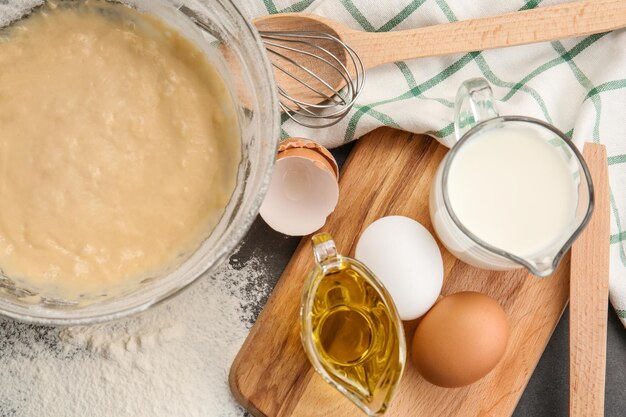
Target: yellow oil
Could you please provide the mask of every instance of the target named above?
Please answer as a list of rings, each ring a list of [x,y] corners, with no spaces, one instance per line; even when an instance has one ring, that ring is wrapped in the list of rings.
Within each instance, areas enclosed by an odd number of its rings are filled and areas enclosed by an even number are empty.
[[[379,292],[366,278],[350,267],[350,264],[344,261],[343,265],[322,278],[316,290],[311,313],[313,341],[319,354],[320,360],[331,376],[338,379],[345,388],[365,402],[386,403],[389,399],[402,372],[402,363],[399,346],[400,340],[398,328]]]

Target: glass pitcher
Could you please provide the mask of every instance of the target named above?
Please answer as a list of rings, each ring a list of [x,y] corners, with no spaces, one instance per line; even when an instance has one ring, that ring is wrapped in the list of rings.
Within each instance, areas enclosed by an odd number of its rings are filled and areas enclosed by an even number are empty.
[[[390,295],[375,275],[366,267],[356,260],[339,255],[330,234],[322,233],[314,236],[312,240],[316,263],[304,287],[301,312],[301,338],[306,354],[317,372],[328,382],[369,416],[379,416],[387,410],[402,375],[406,359],[406,345],[402,323]]]
[[[455,110],[455,125],[456,141],[439,166],[430,191],[430,213],[434,228],[441,241],[451,253],[464,262],[481,268],[493,270],[508,270],[524,267],[537,276],[544,277],[553,273],[560,260],[589,221],[593,208],[594,195],[591,177],[583,157],[569,138],[555,127],[540,120],[522,116],[499,116],[495,106],[492,91],[486,80],[477,77],[463,83],[457,95]],[[553,184],[557,177],[565,179],[567,187],[553,187],[559,193],[541,194],[538,190],[545,190],[545,183]],[[531,154],[530,147],[504,149],[506,139],[506,147],[514,140],[542,151]],[[565,208],[564,215],[553,216],[552,210],[557,206]],[[554,222],[535,216],[548,211]],[[524,250],[516,248],[526,241],[532,241],[533,245]],[[506,155],[505,162],[499,163],[495,155]],[[502,225],[515,231],[507,236]],[[533,161],[529,164],[520,162],[520,167],[514,167],[516,161]],[[517,178],[509,173],[518,168]],[[476,191],[476,200],[470,201]],[[544,167],[548,175],[542,176]],[[480,177],[485,181],[472,181]],[[541,235],[545,230],[545,242]],[[523,141],[513,138],[523,137]]]

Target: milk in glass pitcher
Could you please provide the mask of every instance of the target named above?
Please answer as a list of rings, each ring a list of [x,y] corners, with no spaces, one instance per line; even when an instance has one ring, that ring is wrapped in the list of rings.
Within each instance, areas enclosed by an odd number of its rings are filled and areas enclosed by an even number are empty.
[[[583,157],[569,138],[555,127],[540,120],[522,116],[499,116],[495,107],[491,89],[486,80],[478,78],[465,81],[458,92],[456,103],[455,128],[457,141],[442,161],[434,179],[430,196],[430,214],[436,233],[449,251],[462,261],[481,268],[496,270],[505,270],[524,267],[537,276],[548,276],[555,270],[560,260],[589,221],[593,208],[594,195],[591,177]]]

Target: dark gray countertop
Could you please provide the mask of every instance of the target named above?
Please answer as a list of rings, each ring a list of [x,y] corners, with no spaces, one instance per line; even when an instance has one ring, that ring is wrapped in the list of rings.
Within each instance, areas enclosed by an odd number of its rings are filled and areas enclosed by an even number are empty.
[[[513,416],[518,417],[568,417],[569,373],[568,311],[566,311],[559,323],[523,395]],[[609,307],[608,327],[605,417],[626,417],[626,331],[617,317],[613,309]],[[291,257],[300,239],[287,237],[271,230],[261,219],[257,219],[250,231],[245,243],[238,252],[238,259],[244,260],[252,255],[253,250],[261,248],[266,257],[268,270],[267,279],[273,287]],[[341,166],[351,148],[351,144],[332,151]],[[254,306],[257,311],[262,310],[262,305]]]

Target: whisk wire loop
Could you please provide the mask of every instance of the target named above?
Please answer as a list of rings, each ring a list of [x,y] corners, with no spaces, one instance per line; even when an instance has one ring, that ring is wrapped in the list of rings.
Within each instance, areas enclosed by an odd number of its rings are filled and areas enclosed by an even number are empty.
[[[303,54],[317,60],[321,61],[335,70],[340,77],[342,77],[347,86],[351,86],[350,78],[344,74],[350,73],[343,63],[334,55],[328,50],[317,45],[313,45],[316,49],[329,56],[329,58],[335,61],[334,63],[323,57],[310,52],[286,46],[272,42],[267,42],[265,45]],[[268,48],[268,52],[272,53],[280,57],[285,58],[285,56],[272,49]],[[347,104],[340,95],[335,97],[341,98],[341,104]],[[274,64],[277,69],[279,64]],[[294,43],[299,41],[290,41]]]
[[[280,107],[289,117],[302,126],[313,128],[329,127],[337,123],[345,117],[354,105],[363,87],[365,76],[364,65],[357,53],[348,45],[338,38],[325,32],[305,31],[284,32],[280,31],[261,31],[260,35],[264,42],[272,63],[277,72],[296,82],[296,88],[289,92],[277,79],[279,85]],[[346,85],[342,88],[335,87],[336,85]]]
[[[271,53],[278,56],[282,59],[293,65],[298,65],[300,69],[304,71],[314,79],[320,82],[324,86],[330,90],[334,91],[332,86],[327,82],[304,65],[299,64],[295,61],[284,55],[271,50],[267,50]],[[324,93],[298,77],[288,70],[276,63],[274,63],[273,66],[280,71],[295,80],[306,86],[311,90],[328,100],[336,101],[335,95],[328,95]]]

